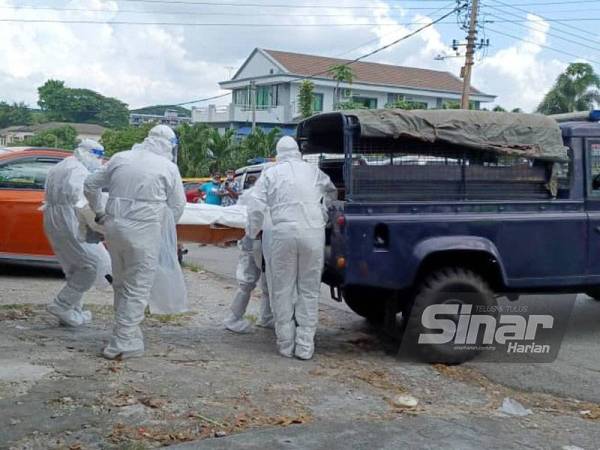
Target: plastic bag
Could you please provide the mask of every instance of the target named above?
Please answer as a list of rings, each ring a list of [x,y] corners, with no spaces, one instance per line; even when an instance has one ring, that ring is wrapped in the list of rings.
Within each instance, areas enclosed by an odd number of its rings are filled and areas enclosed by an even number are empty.
[[[504,398],[502,405],[497,410],[502,413],[514,416],[520,416],[518,417],[526,416],[532,414],[531,410],[524,407],[522,404],[515,400],[508,397]]]
[[[158,265],[154,282],[151,292],[149,304],[151,314],[173,314],[182,313],[188,311],[188,305],[187,292],[182,271],[177,258],[177,240],[175,224],[173,216],[169,209],[165,209],[161,233],[161,244]]]

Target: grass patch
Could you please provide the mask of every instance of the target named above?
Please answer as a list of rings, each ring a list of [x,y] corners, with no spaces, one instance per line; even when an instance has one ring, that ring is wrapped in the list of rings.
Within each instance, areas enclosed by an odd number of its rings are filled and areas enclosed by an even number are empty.
[[[93,315],[93,319],[98,318],[104,319],[108,320],[112,318],[114,314],[114,308],[112,305],[84,304],[84,309],[90,310]]]
[[[187,269],[191,271],[192,272],[196,273],[200,272],[204,270],[202,266],[202,265],[195,263],[190,262],[186,262],[184,261],[182,265],[182,267]]]
[[[9,305],[0,305],[0,320],[26,320],[34,315],[34,305],[30,304],[11,304]]]
[[[8,304],[6,305],[0,305],[0,310],[24,310],[31,309],[35,305],[31,304]]]
[[[184,325],[197,313],[193,312],[188,312],[177,314],[150,314],[147,308],[146,313],[146,319],[151,322],[159,324],[170,325]]]

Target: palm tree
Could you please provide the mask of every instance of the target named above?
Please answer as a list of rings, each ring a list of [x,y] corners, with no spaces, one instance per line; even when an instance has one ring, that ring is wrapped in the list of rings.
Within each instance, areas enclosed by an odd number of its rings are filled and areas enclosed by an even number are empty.
[[[349,65],[345,64],[338,64],[330,67],[328,71],[336,81],[335,95],[336,101],[335,109],[338,109],[340,102],[340,89],[339,87],[340,83],[345,82],[349,84],[352,84],[354,77],[354,73],[352,69]]]
[[[203,123],[197,123],[193,125],[183,124],[178,128],[179,138],[179,154],[178,163],[181,174],[185,177],[192,177],[205,176],[209,174],[210,151],[208,147],[209,138],[212,128]]]
[[[258,157],[269,157],[273,156],[277,142],[281,134],[281,130],[276,127],[265,133],[261,128],[257,128],[247,136],[243,143],[243,145],[247,159]]]
[[[221,134],[217,128],[211,128],[209,135],[208,145],[213,161],[210,169],[223,171],[232,168],[236,168],[239,166],[240,152],[240,146],[236,139],[236,132],[232,129],[227,129]]]
[[[545,114],[554,114],[588,110],[593,109],[594,105],[600,102],[600,78],[594,71],[591,65],[586,63],[572,63],[567,68],[565,72],[558,77],[552,89],[547,93],[537,109],[537,112]]]

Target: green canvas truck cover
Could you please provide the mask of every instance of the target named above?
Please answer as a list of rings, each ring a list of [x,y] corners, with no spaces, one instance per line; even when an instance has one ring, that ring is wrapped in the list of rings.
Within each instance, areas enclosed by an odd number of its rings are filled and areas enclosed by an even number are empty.
[[[503,154],[556,162],[568,161],[567,147],[564,146],[560,129],[556,121],[543,115],[518,113],[482,111],[450,110],[415,110],[383,109],[381,110],[358,110],[344,111],[343,115],[356,117],[360,125],[360,136],[366,138],[391,138],[400,139],[404,138],[431,143],[444,143]]]

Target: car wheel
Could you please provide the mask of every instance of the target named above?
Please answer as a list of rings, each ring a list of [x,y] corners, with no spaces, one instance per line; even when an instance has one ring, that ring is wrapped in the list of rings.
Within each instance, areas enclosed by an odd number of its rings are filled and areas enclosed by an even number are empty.
[[[435,363],[458,364],[471,359],[480,353],[483,345],[481,333],[478,334],[475,345],[467,346],[454,343],[454,335],[448,338],[449,342],[439,343],[419,343],[419,337],[423,334],[430,334],[431,330],[423,325],[422,320],[427,308],[433,305],[459,305],[454,309],[457,314],[442,314],[441,318],[450,320],[457,326],[463,305],[481,306],[478,308],[471,308],[471,314],[482,314],[497,315],[497,302],[493,293],[482,277],[470,270],[459,267],[449,267],[434,272],[425,278],[418,289],[404,334],[403,341],[409,346],[408,350],[412,355],[425,362]]]

